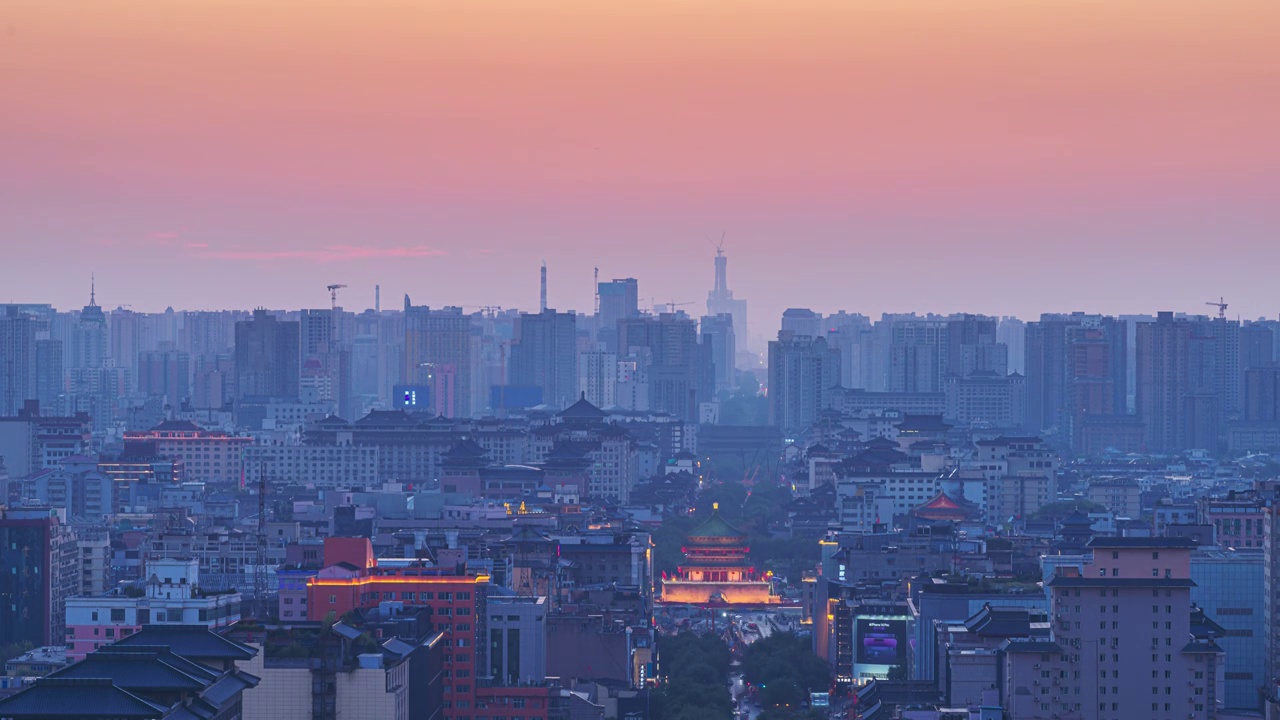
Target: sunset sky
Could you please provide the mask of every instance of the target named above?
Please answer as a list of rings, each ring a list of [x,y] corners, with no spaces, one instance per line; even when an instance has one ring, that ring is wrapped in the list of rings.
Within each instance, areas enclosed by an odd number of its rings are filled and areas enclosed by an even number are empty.
[[[772,334],[786,305],[828,311],[966,311],[1033,316],[1043,311],[1212,312],[1202,302],[1222,295],[1244,317],[1280,314],[1280,3],[1275,0],[647,0],[275,0],[6,0],[0,14],[0,301],[52,302],[63,309],[85,304],[90,272],[97,272],[99,302],[138,309],[326,306],[325,284],[345,282],[344,306],[369,307],[378,281],[387,307],[409,292],[416,303],[536,307],[539,261],[549,263],[553,307],[590,311],[592,266],[604,277],[635,275],[646,299],[704,302],[712,280],[712,238],[726,232],[732,288],[751,302],[753,335]]]

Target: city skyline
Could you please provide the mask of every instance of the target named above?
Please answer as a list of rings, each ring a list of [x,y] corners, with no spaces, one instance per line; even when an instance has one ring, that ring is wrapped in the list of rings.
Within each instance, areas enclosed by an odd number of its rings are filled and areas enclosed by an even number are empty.
[[[1280,258],[1274,235],[1280,217],[1267,195],[1280,179],[1280,152],[1268,136],[1280,117],[1280,98],[1264,82],[1280,61],[1268,31],[1280,10],[1272,3],[1165,3],[1157,14],[1134,0],[1094,7],[1054,0],[1030,6],[803,2],[785,14],[766,4],[679,3],[607,8],[568,0],[532,8],[502,1],[432,9],[365,3],[359,14],[295,3],[33,3],[4,10],[0,46],[11,110],[0,121],[6,165],[0,171],[0,238],[11,258],[2,274],[5,301],[50,301],[62,308],[83,306],[88,275],[96,270],[104,307],[325,307],[327,283],[349,284],[343,302],[370,305],[375,282],[388,298],[410,293],[422,303],[537,307],[539,261],[549,261],[551,307],[586,312],[592,305],[592,267],[604,277],[637,276],[645,299],[700,302],[712,279],[713,242],[725,231],[732,289],[763,319],[792,306],[879,313],[912,309],[1034,316],[1055,311],[1130,313],[1199,309],[1204,301],[1226,295],[1233,317],[1275,317],[1280,300],[1265,271]]]

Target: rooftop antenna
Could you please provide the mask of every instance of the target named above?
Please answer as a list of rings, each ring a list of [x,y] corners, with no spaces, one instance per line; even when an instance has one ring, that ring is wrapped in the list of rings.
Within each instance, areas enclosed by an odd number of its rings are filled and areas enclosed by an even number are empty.
[[[547,308],[547,267],[545,259],[543,259],[541,267],[541,283],[540,306],[540,312],[546,312]]]
[[[96,274],[91,272],[91,296],[89,305],[92,306],[96,305]]]

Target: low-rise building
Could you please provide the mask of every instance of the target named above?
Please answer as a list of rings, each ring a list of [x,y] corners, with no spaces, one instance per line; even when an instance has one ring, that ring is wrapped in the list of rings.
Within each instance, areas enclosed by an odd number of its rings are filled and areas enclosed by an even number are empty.
[[[71,597],[66,600],[66,628],[67,656],[74,661],[82,659],[92,652],[133,634],[148,625],[162,625],[201,626],[213,629],[232,625],[240,620],[241,598],[238,592],[209,593],[200,588],[198,566],[195,560],[152,559],[147,564],[143,587],[108,595]]]

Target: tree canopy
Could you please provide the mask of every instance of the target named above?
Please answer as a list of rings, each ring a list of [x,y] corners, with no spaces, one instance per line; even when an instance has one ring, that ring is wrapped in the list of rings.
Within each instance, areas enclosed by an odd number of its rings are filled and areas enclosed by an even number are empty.
[[[760,687],[761,702],[767,707],[789,705],[795,708],[813,692],[828,692],[830,684],[830,671],[826,662],[814,655],[807,640],[799,638],[794,633],[774,633],[751,644],[745,652],[741,663],[744,681]]]
[[[674,636],[661,636],[658,641],[659,660],[666,683],[652,695],[650,711],[653,720],[726,720],[733,717],[733,704],[728,685],[730,654],[728,646],[719,637],[682,633]]]

